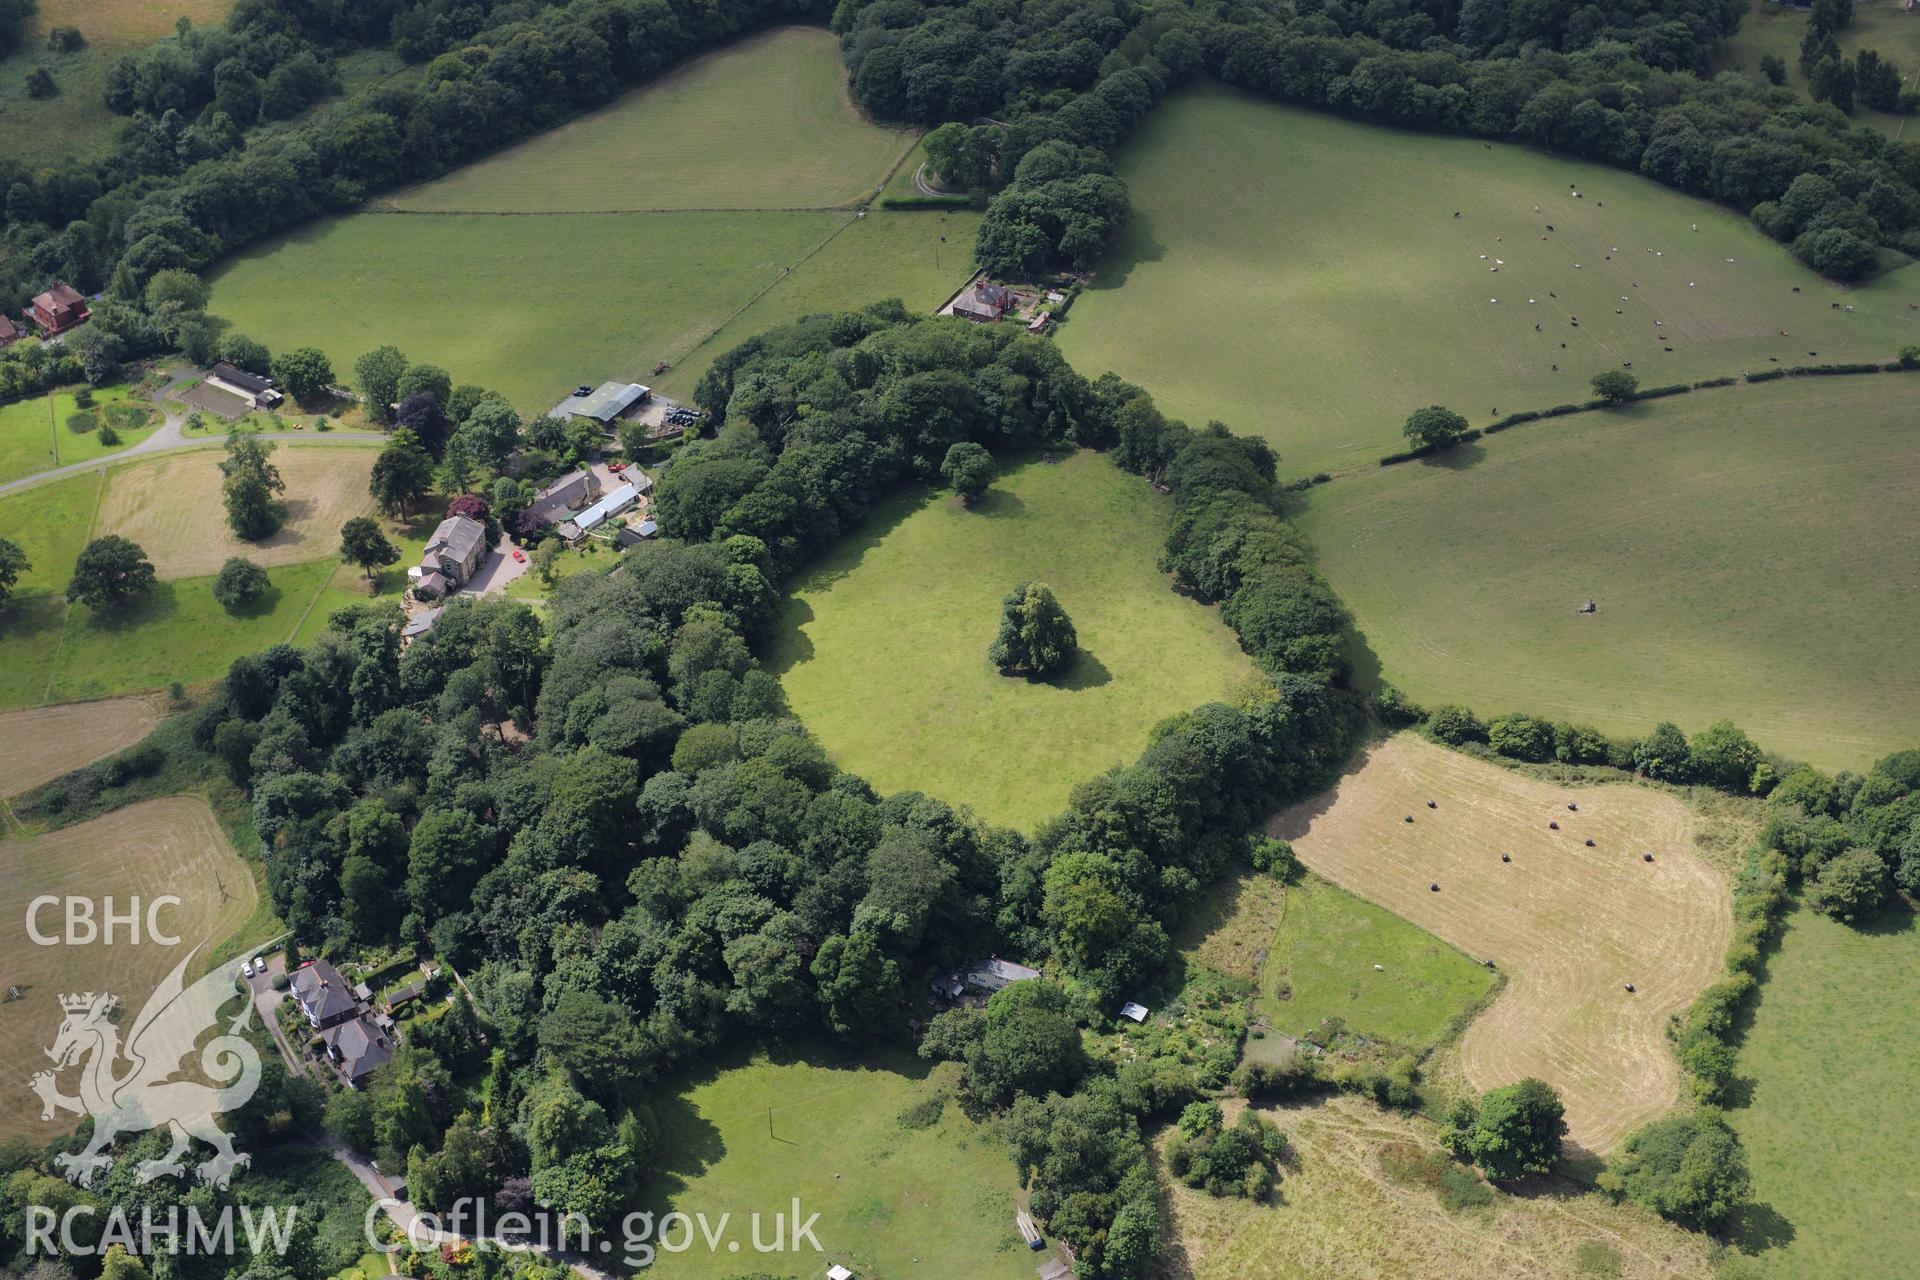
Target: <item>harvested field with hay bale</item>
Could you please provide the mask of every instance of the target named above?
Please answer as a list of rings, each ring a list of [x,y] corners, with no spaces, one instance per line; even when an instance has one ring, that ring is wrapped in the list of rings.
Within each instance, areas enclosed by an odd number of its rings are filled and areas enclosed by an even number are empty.
[[[338,557],[339,530],[347,520],[374,511],[367,484],[377,450],[350,446],[279,447],[271,458],[288,486],[280,499],[287,508],[287,524],[276,534],[257,542],[243,542],[227,526],[219,465],[225,454],[218,450],[192,451],[112,472],[94,524],[94,537],[111,532],[131,539],[144,549],[162,580],[214,575],[228,558],[239,555],[267,567]]]
[[[1170,1246],[1154,1275],[1165,1280],[1288,1280],[1338,1276],[1346,1280],[1377,1280],[1614,1277],[1624,1280],[1699,1280],[1712,1274],[1706,1237],[1680,1230],[1631,1205],[1616,1205],[1571,1183],[1554,1182],[1546,1195],[1514,1196],[1487,1190],[1468,1167],[1454,1163],[1439,1147],[1430,1121],[1386,1111],[1354,1096],[1336,1096],[1261,1111],[1287,1134],[1290,1152],[1271,1203],[1215,1197],[1169,1180]],[[1470,1184],[1488,1195],[1465,1197],[1406,1174],[1410,1157],[1463,1189]]]
[[[0,1078],[21,1085],[47,1062],[41,1050],[52,1041],[61,1019],[61,994],[109,990],[137,1011],[162,977],[194,946],[208,953],[252,917],[258,901],[254,875],[235,852],[206,800],[183,795],[139,803],[76,826],[33,837],[15,835],[0,842],[0,991],[16,987],[21,998],[0,1000]],[[90,898],[100,914],[109,895],[122,914],[137,895],[141,904],[141,936],[137,946],[118,936],[112,944],[35,946],[27,931],[29,902],[42,895]],[[0,1112],[0,1136],[24,1136],[39,1144],[72,1127],[72,1115],[41,1121],[39,1108],[23,1093]],[[174,946],[156,944],[146,935],[146,906],[163,894],[180,898],[178,906],[161,908],[157,923],[181,942]],[[43,910],[38,921],[42,934],[61,931],[61,908]]]
[[[162,717],[161,700],[150,697],[124,698],[27,709],[0,714],[0,796],[19,795],[73,770],[133,745],[145,738]]]
[[[1622,784],[1581,790],[1578,811],[1567,810],[1567,791],[1403,734],[1374,746],[1331,791],[1276,816],[1268,831],[1291,841],[1300,860],[1316,873],[1388,909],[1507,974],[1506,990],[1467,1029],[1461,1043],[1462,1068],[1479,1091],[1534,1075],[1555,1086],[1565,1103],[1570,1143],[1600,1153],[1668,1108],[1678,1095],[1680,1071],[1663,1033],[1667,1020],[1719,976],[1731,932],[1730,893],[1722,876],[1695,852],[1693,816],[1679,800],[1651,789]],[[1431,796],[1439,809],[1411,827],[1400,818]]]

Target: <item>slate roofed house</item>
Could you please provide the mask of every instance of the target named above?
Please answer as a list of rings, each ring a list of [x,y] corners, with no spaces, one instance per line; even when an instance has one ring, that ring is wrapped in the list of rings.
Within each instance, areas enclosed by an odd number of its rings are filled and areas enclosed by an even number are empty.
[[[597,501],[601,492],[600,480],[591,470],[582,468],[561,476],[535,494],[528,508],[529,513],[543,524],[554,524],[572,518],[575,513]]]
[[[376,1070],[391,1060],[395,1051],[394,1041],[365,1017],[355,1017],[322,1031],[326,1053],[354,1089],[361,1089]]]
[[[644,403],[650,395],[650,387],[639,384],[610,381],[602,384],[588,395],[569,396],[554,411],[564,415],[590,419],[606,427],[627,414],[634,406]]]
[[[575,517],[574,523],[583,532],[589,532],[613,516],[629,508],[638,500],[639,489],[629,482],[609,492],[598,502]]]
[[[271,409],[282,403],[284,397],[275,386],[273,379],[254,374],[225,361],[214,363],[209,370],[205,381],[212,386],[236,396],[255,409]]]
[[[1039,971],[1024,965],[993,958],[986,961],[977,963],[968,969],[965,976],[968,984],[990,992],[998,991],[1016,982],[1038,978]]]
[[[404,646],[432,629],[442,612],[442,608],[431,608],[422,610],[411,617],[402,629],[400,638]]]
[[[0,316],[0,347],[5,347],[23,336],[22,331],[11,319],[5,316]]]
[[[616,532],[615,539],[617,546],[623,550],[636,545],[656,535],[658,531],[657,522],[650,520],[645,520],[633,525],[624,526]]]
[[[1018,299],[1009,288],[979,280],[952,303],[952,313],[979,323],[996,322],[1007,312],[1017,307]]]
[[[32,298],[30,312],[32,318],[46,336],[52,336],[72,328],[88,319],[90,315],[82,293],[63,283],[56,283],[47,291]]]
[[[327,960],[318,959],[300,967],[291,975],[289,989],[296,1003],[313,1027],[324,1030],[356,1016],[360,1009],[350,986]]]
[[[409,571],[409,575],[419,589],[431,595],[442,596],[467,583],[487,552],[485,525],[469,517],[452,515],[439,525],[425,547],[420,565]]]

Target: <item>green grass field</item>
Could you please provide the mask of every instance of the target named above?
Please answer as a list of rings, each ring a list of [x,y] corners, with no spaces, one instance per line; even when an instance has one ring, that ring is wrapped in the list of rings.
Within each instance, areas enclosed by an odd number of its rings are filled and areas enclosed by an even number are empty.
[[[1419,1051],[1429,1048],[1445,1034],[1450,1021],[1487,993],[1495,977],[1460,951],[1397,916],[1311,874],[1286,890],[1284,913],[1272,941],[1261,976],[1256,1007],[1274,1029],[1297,1038],[1320,1030],[1325,1019],[1340,1018],[1354,1032]]]
[[[1497,414],[1588,398],[1590,376],[1628,361],[1646,386],[1810,361],[1891,356],[1920,337],[1920,269],[1900,269],[1848,292],[1825,283],[1736,215],[1619,171],[1545,156],[1527,149],[1368,126],[1204,87],[1172,97],[1145,121],[1120,156],[1135,215],[1058,337],[1064,351],[1089,376],[1111,369],[1153,391],[1169,414],[1262,434],[1280,450],[1287,476],[1368,465],[1405,444],[1400,428],[1413,408],[1444,403],[1481,426]]]
[[[845,71],[838,38],[821,28],[792,27],[765,32],[690,63],[607,107],[431,183],[394,194],[391,204],[410,211],[563,212],[705,208],[754,209],[837,207],[874,192],[913,141],[913,134],[874,125],[860,116],[844,91]]]
[[[1721,43],[1714,70],[1732,70],[1758,76],[1760,57],[1773,53],[1787,65],[1788,85],[1804,92],[1808,80],[1797,63],[1808,20],[1807,10],[1784,10],[1768,15],[1759,0],[1752,0],[1737,34]],[[1873,49],[1901,71],[1906,88],[1914,88],[1920,69],[1920,22],[1896,0],[1856,0],[1853,19],[1835,38],[1844,56],[1852,57],[1860,49]],[[1893,137],[1912,141],[1904,114],[1875,112],[1858,105],[1852,118],[1857,122],[1870,124]]]
[[[1786,936],[1770,965],[1757,1010],[1739,1059],[1738,1076],[1752,1081],[1752,1105],[1728,1113],[1749,1153],[1754,1176],[1754,1200],[1765,1209],[1748,1214],[1735,1234],[1744,1249],[1759,1250],[1771,1280],[1904,1275],[1920,1251],[1920,1133],[1911,1101],[1916,1028],[1920,1028],[1920,928],[1902,911],[1865,930],[1854,930],[1802,909],[1789,916]]]
[[[1170,503],[1096,453],[1079,453],[1051,466],[1032,460],[1001,476],[975,510],[963,509],[949,492],[916,491],[895,499],[796,580],[769,655],[794,707],[843,767],[866,776],[883,792],[915,788],[972,809],[987,821],[1029,827],[1059,811],[1075,783],[1137,757],[1156,721],[1228,694],[1253,668],[1213,611],[1173,593],[1154,563]],[[1078,628],[1082,656],[1056,684],[999,676],[986,659],[1005,593],[1024,578],[1051,584]]]
[[[322,222],[238,255],[213,274],[213,310],[272,347],[318,344],[343,372],[365,351],[384,342],[509,396],[524,413],[542,413],[577,383],[632,377],[685,397],[715,356],[739,341],[804,314],[899,297],[915,310],[932,310],[969,276],[977,215],[831,211],[880,188],[913,141],[909,135],[865,123],[848,103],[835,39],[823,31],[792,28],[750,38],[628,96],[612,107],[422,187],[400,193],[378,211]],[[537,217],[448,210],[541,211]],[[283,305],[290,289],[303,299],[297,314]],[[662,360],[674,366],[662,379],[650,372]]]
[[[647,1273],[665,1280],[716,1280],[758,1270],[782,1276],[822,1276],[831,1263],[846,1264],[859,1276],[966,1276],[989,1280],[1030,1280],[1040,1256],[1026,1250],[1015,1229],[1014,1204],[1020,1181],[994,1126],[974,1124],[949,1100],[936,1124],[916,1129],[900,1123],[901,1113],[937,1094],[953,1097],[958,1071],[946,1063],[934,1068],[905,1052],[887,1050],[861,1060],[834,1046],[791,1056],[738,1058],[697,1077],[666,1082],[654,1102],[661,1129],[658,1152],[644,1173],[643,1207],[658,1223],[667,1213],[704,1214],[710,1227],[731,1212],[727,1233],[711,1252],[696,1230],[694,1248],[660,1254]],[[761,1213],[764,1236],[772,1235],[772,1215],[790,1212],[796,1196],[805,1215],[818,1213],[813,1232],[822,1250],[753,1255],[749,1215]]]
[[[1516,428],[1464,448],[1443,462],[1375,468],[1309,491],[1297,522],[1323,571],[1355,615],[1359,634],[1384,678],[1426,705],[1457,700],[1487,715],[1516,710],[1595,724],[1611,734],[1641,734],[1664,718],[1693,731],[1730,716],[1766,746],[1827,768],[1858,767],[1911,742],[1920,719],[1920,672],[1910,655],[1920,618],[1920,439],[1912,429],[1920,386],[1910,375],[1883,375],[1801,380],[1711,391]],[[1591,594],[1600,610],[1589,617],[1573,612]]]
[[[15,586],[15,599],[62,593],[67,585],[75,560],[85,544],[104,484],[103,475],[91,472],[52,481],[0,498],[0,537],[22,548],[32,568]]]

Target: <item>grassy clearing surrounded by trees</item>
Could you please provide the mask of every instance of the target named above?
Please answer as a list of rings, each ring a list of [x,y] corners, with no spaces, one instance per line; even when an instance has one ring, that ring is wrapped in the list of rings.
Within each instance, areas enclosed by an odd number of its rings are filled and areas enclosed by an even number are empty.
[[[1920,671],[1910,659],[1910,638],[1920,630],[1920,441],[1911,429],[1920,382],[1885,375],[1801,380],[1710,392],[1520,427],[1430,462],[1379,468],[1310,491],[1296,525],[1315,548],[1316,563],[1346,602],[1383,678],[1424,704],[1459,701],[1489,716],[1517,709],[1634,736],[1669,718],[1691,732],[1730,715],[1762,745],[1828,768],[1857,768],[1910,743],[1920,716]],[[1591,594],[1600,611],[1574,614]]]
[[[215,946],[248,922],[258,902],[255,876],[235,852],[208,802],[197,797],[180,796],[132,805],[91,821],[33,837],[14,835],[0,840],[0,951],[9,957],[9,982],[28,993],[27,999],[0,1003],[0,1070],[17,1082],[49,1064],[42,1051],[60,1022],[57,994],[83,990],[112,990],[130,1005],[129,1016],[137,1013],[147,993],[194,945]],[[162,894],[176,895],[180,903],[161,916],[164,926],[182,939],[182,946],[160,945],[143,935],[137,945],[120,936],[111,944],[36,946],[27,937],[27,899],[43,894],[150,899]],[[25,1136],[41,1144],[72,1127],[70,1115],[42,1123],[38,1106],[18,1102],[0,1111],[0,1136]]]
[[[1920,1181],[1920,1130],[1910,1101],[1916,1028],[1920,1026],[1920,932],[1911,913],[1898,909],[1868,928],[1853,928],[1805,909],[1791,912],[1779,951],[1771,958],[1736,1073],[1752,1083],[1751,1105],[1727,1113],[1750,1154],[1757,1210],[1734,1225],[1742,1249],[1762,1249],[1767,1276],[1780,1280],[1888,1274],[1889,1259],[1913,1258],[1920,1249],[1920,1220],[1912,1199]]]
[[[1204,87],[1173,96],[1147,119],[1119,155],[1135,213],[1058,339],[1075,365],[1091,375],[1110,369],[1152,391],[1167,414],[1262,434],[1281,451],[1283,476],[1367,465],[1404,445],[1400,427],[1411,410],[1439,402],[1483,425],[1496,415],[1590,398],[1589,377],[1628,360],[1644,385],[1694,380],[1810,360],[1891,359],[1900,346],[1920,340],[1920,271],[1899,270],[1850,291],[1826,283],[1740,216],[1627,174],[1514,147],[1364,125]]]
[[[1167,1273],[1198,1280],[1235,1280],[1249,1276],[1299,1278],[1334,1275],[1379,1280],[1422,1277],[1446,1280],[1501,1276],[1564,1280],[1670,1280],[1711,1275],[1706,1238],[1671,1227],[1644,1210],[1618,1205],[1565,1181],[1552,1181],[1546,1194],[1512,1196],[1493,1191],[1489,1207],[1449,1211],[1429,1184],[1395,1180],[1385,1161],[1415,1151],[1451,1164],[1428,1121],[1380,1108],[1355,1096],[1337,1096],[1261,1111],[1287,1133],[1290,1153],[1273,1203],[1258,1204],[1239,1197],[1220,1198],[1171,1182],[1171,1256],[1182,1264]]]
[[[1213,610],[1174,594],[1154,561],[1171,502],[1093,452],[1081,452],[1052,465],[1031,460],[1000,476],[978,506],[967,510],[946,490],[910,493],[881,506],[863,526],[795,580],[769,656],[794,709],[845,769],[860,773],[884,792],[914,788],[971,808],[986,822],[1030,826],[1059,812],[1074,784],[1137,757],[1157,720],[1227,696],[1253,669]],[[999,675],[986,659],[1007,590],[1029,578],[1052,586],[1079,631],[1080,657],[1062,678],[1045,684]]]
[[[1770,15],[1760,0],[1752,0],[1737,33],[1722,42],[1714,64],[1716,71],[1733,70],[1757,76],[1761,57],[1773,54],[1787,67],[1787,85],[1805,92],[1809,80],[1799,65],[1799,51],[1809,20],[1808,9],[1780,9]],[[1834,37],[1844,57],[1852,58],[1859,50],[1873,49],[1899,69],[1907,88],[1914,87],[1920,68],[1920,22],[1902,8],[1900,0],[1859,0],[1854,6],[1852,21]],[[1851,119],[1869,124],[1901,140],[1912,141],[1904,114],[1873,111],[1857,103]]]
[[[1326,1018],[1341,1018],[1350,1030],[1371,1038],[1385,1039],[1418,1051],[1430,1048],[1445,1032],[1449,1022],[1485,995],[1495,980],[1489,971],[1434,935],[1311,874],[1287,889],[1284,913],[1267,952],[1256,1007],[1274,1029],[1297,1038],[1320,1031]]]
[[[320,222],[232,258],[211,274],[213,310],[271,348],[318,345],[344,377],[358,356],[383,342],[506,394],[523,413],[542,413],[578,382],[634,378],[684,397],[721,350],[801,315],[899,297],[914,311],[931,311],[969,276],[977,213],[825,212],[879,188],[912,141],[905,133],[867,123],[849,104],[836,40],[822,31],[789,27],[742,41],[630,95],[610,108],[393,198],[381,211]],[[284,306],[290,289],[303,299],[297,315]],[[542,212],[524,217],[447,210]],[[659,379],[649,372],[662,360],[676,367]]]
[[[695,208],[816,208],[846,205],[875,190],[912,142],[912,133],[871,123],[859,114],[844,91],[846,75],[838,38],[822,28],[790,27],[765,32],[695,60],[591,114],[434,181],[393,194],[390,204],[410,212],[582,212]]]
[[[757,1211],[769,1232],[774,1212],[790,1213],[793,1198],[819,1219],[814,1232],[826,1256],[804,1263],[806,1274],[823,1273],[829,1262],[845,1263],[860,1275],[932,1274],[1030,1280],[1036,1258],[1020,1241],[1012,1216],[1020,1182],[995,1126],[968,1121],[954,1100],[958,1068],[948,1063],[935,1067],[896,1049],[856,1059],[838,1045],[790,1057],[732,1054],[722,1069],[666,1082],[654,1103],[661,1129],[656,1154],[648,1166],[642,1208],[660,1218],[672,1211],[734,1214],[729,1237],[742,1241],[739,1254],[701,1244],[681,1253],[662,1252],[648,1272],[667,1280],[706,1280],[739,1275],[750,1248],[747,1217]],[[935,1124],[912,1129],[900,1117],[938,1095],[948,1099]],[[790,1272],[791,1254],[768,1258],[782,1274]]]

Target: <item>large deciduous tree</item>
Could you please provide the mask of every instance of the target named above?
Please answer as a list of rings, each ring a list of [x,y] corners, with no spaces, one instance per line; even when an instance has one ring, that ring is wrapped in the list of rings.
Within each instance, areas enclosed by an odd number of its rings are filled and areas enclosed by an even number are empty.
[[[69,599],[92,607],[119,608],[135,597],[149,592],[157,582],[154,568],[139,545],[119,535],[107,535],[88,544],[78,558],[66,594]]]
[[[988,652],[989,660],[1004,674],[1015,674],[1044,679],[1062,673],[1072,662],[1078,650],[1077,636],[1072,622],[1051,589],[1042,582],[1021,582],[1003,600],[1001,627]]]
[[[1454,1105],[1441,1139],[1457,1154],[1472,1160],[1494,1181],[1512,1181],[1528,1174],[1549,1172],[1555,1164],[1566,1129],[1563,1105],[1551,1085],[1532,1077],[1485,1092],[1477,1106],[1464,1100]]]
[[[399,383],[408,370],[407,357],[395,346],[387,344],[375,348],[359,357],[355,364],[356,380],[369,411],[381,422],[391,421],[399,399]]]
[[[430,490],[434,473],[433,459],[412,431],[403,428],[396,431],[375,461],[369,481],[369,491],[384,512],[397,517],[406,515]]]
[[[314,405],[330,396],[334,373],[328,357],[315,347],[301,347],[282,353],[271,361],[272,374],[293,398],[302,405]]]
[[[941,466],[941,474],[966,505],[971,506],[984,494],[993,477],[993,462],[990,454],[982,445],[964,440],[949,447]]]
[[[375,520],[364,516],[349,520],[342,528],[341,556],[343,560],[362,569],[368,580],[370,594],[375,588],[377,570],[399,560],[400,552],[387,538]]]
[[[1468,427],[1467,420],[1461,415],[1442,406],[1435,405],[1416,410],[1406,421],[1402,431],[1415,448],[1442,450],[1460,441]]]
[[[20,577],[30,570],[31,566],[25,554],[17,544],[0,538],[0,606],[10,597]]]
[[[270,460],[277,446],[251,432],[235,432],[226,443],[226,457],[219,465],[223,474],[222,491],[229,526],[237,537],[247,541],[256,541],[276,533],[284,524],[287,509],[276,499],[287,487],[280,473]]]

